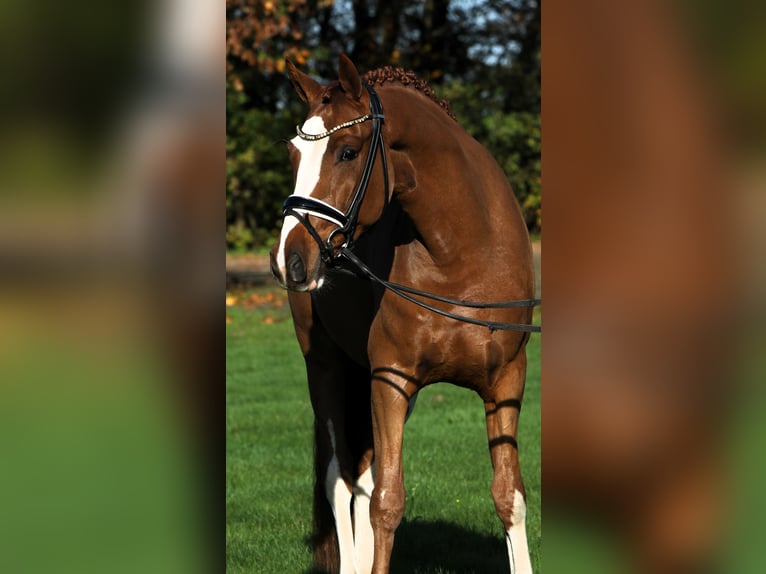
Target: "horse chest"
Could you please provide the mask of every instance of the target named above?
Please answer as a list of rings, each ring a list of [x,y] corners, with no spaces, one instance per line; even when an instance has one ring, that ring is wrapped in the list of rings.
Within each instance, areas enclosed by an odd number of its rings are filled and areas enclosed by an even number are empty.
[[[360,366],[367,367],[369,363],[367,352],[369,331],[375,312],[374,301],[370,292],[359,280],[349,277],[335,279],[327,291],[315,295],[313,299],[314,312],[327,336],[349,357]]]
[[[491,333],[486,328],[464,324],[417,309],[413,309],[410,303],[387,299],[387,294],[382,303],[370,330],[368,347],[372,369],[395,367],[418,380],[423,385],[441,381],[448,382],[475,389],[485,386],[494,376],[497,370],[512,359],[514,342],[508,334],[499,332]]]

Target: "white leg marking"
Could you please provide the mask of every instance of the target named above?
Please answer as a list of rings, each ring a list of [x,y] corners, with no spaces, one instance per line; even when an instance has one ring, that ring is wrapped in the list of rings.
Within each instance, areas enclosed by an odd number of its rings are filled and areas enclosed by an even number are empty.
[[[374,477],[373,466],[370,466],[357,480],[354,491],[354,524],[355,528],[354,539],[354,546],[357,574],[370,574],[372,569],[374,553],[374,539],[369,512],[370,501],[374,485]]]
[[[532,574],[532,568],[529,554],[525,523],[526,513],[526,505],[522,494],[516,489],[514,496],[513,510],[511,520],[512,524],[506,533],[506,539],[510,565],[510,574]]]
[[[326,492],[334,515],[340,555],[340,574],[354,574],[354,547],[353,530],[351,516],[351,503],[352,495],[350,489],[341,476],[338,459],[335,455],[336,449],[336,439],[332,421],[328,419],[328,428],[333,454],[328,467],[326,479]]]
[[[299,151],[301,155],[293,194],[305,197],[310,196],[319,180],[322,160],[328,144],[328,138],[312,141],[304,140],[297,136],[290,141]],[[284,221],[280,236],[279,247],[277,254],[277,264],[281,274],[285,278],[286,268],[285,244],[290,233],[299,222],[295,217],[287,216]],[[303,124],[302,130],[308,133],[322,133],[327,130],[321,117],[313,116]]]

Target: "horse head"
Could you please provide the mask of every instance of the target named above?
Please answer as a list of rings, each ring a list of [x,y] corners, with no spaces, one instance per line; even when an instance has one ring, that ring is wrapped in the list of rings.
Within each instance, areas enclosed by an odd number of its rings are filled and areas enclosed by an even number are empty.
[[[271,271],[283,287],[298,291],[311,291],[323,285],[327,267],[333,263],[340,249],[351,244],[355,239],[380,218],[391,192],[382,136],[382,109],[375,93],[364,84],[355,66],[347,56],[341,55],[339,60],[338,79],[325,87],[287,62],[287,73],[298,94],[310,107],[307,119],[297,130],[298,134],[287,144],[294,175],[294,191],[285,203],[285,217],[279,241],[271,251]]]

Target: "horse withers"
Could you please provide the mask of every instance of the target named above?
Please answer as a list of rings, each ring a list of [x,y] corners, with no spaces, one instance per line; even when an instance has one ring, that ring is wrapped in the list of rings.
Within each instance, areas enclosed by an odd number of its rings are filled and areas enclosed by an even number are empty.
[[[505,528],[511,573],[532,572],[525,528],[526,503],[517,450],[517,428],[525,381],[527,333],[486,327],[497,322],[532,323],[530,306],[497,309],[471,308],[460,313],[477,324],[463,323],[427,310],[361,277],[343,253],[352,253],[376,274],[392,282],[452,299],[479,301],[523,300],[534,296],[534,279],[531,246],[521,211],[504,174],[489,153],[460,127],[446,104],[410,72],[387,67],[360,76],[352,61],[341,55],[337,80],[324,87],[288,62],[287,72],[298,94],[310,107],[308,117],[287,146],[295,175],[295,190],[285,203],[285,219],[279,241],[271,253],[272,271],[279,283],[288,290],[297,339],[304,354],[315,421],[314,563],[319,569],[344,573],[388,573],[395,532],[405,508],[401,446],[405,419],[419,389],[441,380],[472,389],[484,400],[488,439],[494,473],[491,489],[497,512]],[[458,311],[453,303],[441,302],[434,305],[448,313]]]

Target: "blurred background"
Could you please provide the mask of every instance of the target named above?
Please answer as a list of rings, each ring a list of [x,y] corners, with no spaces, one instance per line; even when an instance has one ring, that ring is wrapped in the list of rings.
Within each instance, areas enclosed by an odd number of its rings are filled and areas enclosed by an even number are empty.
[[[764,69],[766,42],[756,30],[764,21],[764,6],[748,3],[584,0],[576,3],[547,0],[543,5],[543,181],[545,212],[543,247],[542,457],[544,556],[546,572],[760,572],[765,564],[754,538],[763,528],[764,497],[756,485],[764,480],[763,448],[764,366],[764,193]]]
[[[222,551],[209,541],[222,538],[222,501],[211,494],[223,491],[223,290],[225,87],[223,5],[193,0],[35,3],[11,0],[0,7],[0,61],[4,76],[0,86],[0,454],[0,572],[211,572],[222,562]]]

